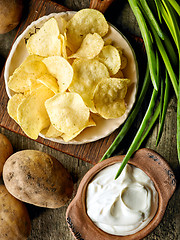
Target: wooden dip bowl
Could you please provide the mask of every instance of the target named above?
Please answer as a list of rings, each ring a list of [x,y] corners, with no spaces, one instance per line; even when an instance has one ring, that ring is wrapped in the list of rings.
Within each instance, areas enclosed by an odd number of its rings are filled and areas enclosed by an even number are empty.
[[[150,178],[153,182],[158,193],[158,209],[155,216],[148,225],[138,232],[134,234],[126,236],[121,236],[113,235],[106,233],[97,227],[91,220],[88,216],[86,212],[86,190],[89,183],[94,176],[100,171],[104,168],[108,166],[118,162],[122,162],[124,155],[116,156],[105,160],[97,164],[91,169],[89,170],[83,178],[80,184],[76,195],[68,207],[66,214],[67,223],[75,239],[82,240],[133,240],[142,239],[155,229],[162,219],[166,209],[169,200],[173,194],[175,190],[176,186],[176,180],[173,172],[169,166],[163,158],[158,154],[152,150],[145,148],[137,151],[128,163],[133,165],[139,168],[145,172]]]

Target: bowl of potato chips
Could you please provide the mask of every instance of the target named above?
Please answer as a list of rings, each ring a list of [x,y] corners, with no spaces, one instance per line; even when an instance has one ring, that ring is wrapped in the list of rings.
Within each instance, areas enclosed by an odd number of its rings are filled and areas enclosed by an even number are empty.
[[[16,40],[13,45],[8,58],[6,62],[4,76],[6,86],[6,90],[9,97],[7,110],[11,118],[17,122],[27,136],[36,140],[39,136],[52,141],[67,144],[82,144],[98,140],[109,135],[121,125],[126,119],[135,101],[138,83],[138,71],[136,58],[133,49],[127,40],[117,29],[107,22],[103,14],[97,10],[91,9],[83,9],[77,12],[67,11],[69,12],[54,13],[44,16],[33,22],[25,30]]]

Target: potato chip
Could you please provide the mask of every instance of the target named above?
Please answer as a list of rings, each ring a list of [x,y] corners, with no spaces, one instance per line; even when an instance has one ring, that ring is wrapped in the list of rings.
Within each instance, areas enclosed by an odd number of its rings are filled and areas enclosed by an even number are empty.
[[[112,39],[105,39],[104,42],[105,47],[107,45],[112,45]]]
[[[83,59],[77,59],[79,60],[75,60],[72,66],[73,66],[74,74],[72,82],[69,88],[70,91],[73,92],[79,93],[83,99],[85,103],[91,110],[92,111],[94,111],[94,105],[92,101],[94,90],[97,84],[104,78],[105,78],[109,77],[109,73],[105,65],[94,59],[89,60]]]
[[[61,41],[61,43],[62,49],[61,47],[62,57],[65,57],[63,58],[67,59],[67,53],[66,49],[67,41],[66,36],[65,36],[61,34],[60,33],[59,37]]]
[[[76,93],[65,92],[63,93],[59,93],[45,102],[45,105],[50,118],[51,124],[59,131],[69,135],[70,134],[72,135],[77,132],[84,127],[87,123],[90,115],[89,110],[84,103],[80,95]]]
[[[46,100],[52,97],[53,97],[54,93],[48,88],[47,87],[42,85],[42,86],[36,89],[29,95],[24,99],[18,108],[17,112],[17,116],[18,122],[21,127],[26,134],[28,136],[33,139],[37,139],[39,134],[42,129],[47,128],[50,124],[49,116],[48,115],[44,104]]]
[[[67,21],[66,20],[64,17],[60,16],[57,15],[56,18],[60,32],[63,36],[66,32]]]
[[[47,73],[48,74],[45,74],[39,77],[37,80],[39,82],[42,84],[43,84],[50,89],[55,93],[58,93],[59,91],[59,86],[57,82],[57,79],[55,78],[51,75]]]
[[[33,81],[31,85],[30,92],[30,93],[39,87],[43,85],[42,83],[37,81]]]
[[[68,43],[72,45],[72,49],[75,53],[80,46],[82,42],[82,41],[88,33],[97,33],[102,37],[106,35],[108,31],[109,27],[107,22],[103,14],[97,10],[93,9],[83,9],[79,11],[68,21],[67,26],[67,37]]]
[[[124,78],[124,75],[121,69],[119,69],[119,70],[116,74],[111,77],[113,78]]]
[[[121,65],[120,69],[122,70],[122,69],[126,68],[127,64],[128,61],[126,56],[123,54],[121,56]]]
[[[45,134],[44,133],[45,137],[51,138],[55,138],[60,137],[63,133],[59,131],[54,127],[53,126],[51,123],[50,125]]]
[[[53,56],[51,57],[46,58],[42,61],[44,62],[50,74],[58,80],[59,90],[59,92],[63,92],[67,90],[67,89],[71,83],[73,76],[73,69],[72,67],[67,60],[60,56]]]
[[[52,56],[61,55],[61,40],[59,39],[59,35],[60,33],[57,21],[56,22],[55,18],[51,18],[46,22],[44,24],[37,33],[34,33],[28,40],[26,46],[29,53],[30,54],[34,54],[45,57]]]
[[[121,64],[121,60],[119,52],[115,47],[111,45],[106,45],[108,46],[104,46],[102,50],[98,56],[97,57],[98,60],[104,64],[105,64],[109,71],[110,75],[111,76],[116,74],[120,68]]]
[[[8,83],[8,87],[12,90],[16,92],[25,92],[30,90],[32,82],[35,81],[36,83],[37,78],[43,74],[47,73],[47,69],[45,65],[42,61],[43,58],[39,56],[35,55],[29,55],[24,61],[14,72],[12,76],[10,76]]]
[[[121,65],[120,69],[122,70],[127,66],[127,62],[128,62],[127,58],[124,54],[122,49],[119,47],[117,47],[117,49],[119,52],[121,60]]]
[[[102,38],[99,34],[96,33],[92,34],[90,33],[86,35],[82,42],[80,47],[75,54],[72,55],[68,58],[84,58],[91,59],[95,57],[99,54],[102,49],[104,45],[104,42]]]
[[[11,97],[11,100],[10,98],[8,102],[7,109],[8,113],[12,119],[14,119],[18,124],[17,114],[17,110],[19,106],[25,98],[24,94],[18,93],[20,94],[16,94]]]
[[[93,117],[90,117],[88,122],[87,123],[84,127],[81,128],[83,129],[81,129],[75,133],[71,134],[72,133],[66,134],[62,134],[61,136],[65,142],[67,142],[73,139],[79,135],[85,128],[89,127],[96,126],[96,124],[92,118]]]
[[[108,78],[107,79],[103,79],[97,86],[94,92],[94,95],[93,99],[95,107],[97,111],[103,118],[107,119],[111,119],[120,117],[125,113],[126,107],[124,99],[127,92],[127,85],[130,81],[128,79]]]

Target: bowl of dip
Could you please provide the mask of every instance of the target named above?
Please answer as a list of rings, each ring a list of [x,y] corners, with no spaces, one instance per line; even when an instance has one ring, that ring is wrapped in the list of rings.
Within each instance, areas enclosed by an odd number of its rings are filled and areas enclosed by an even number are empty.
[[[67,223],[75,239],[96,240],[105,240],[138,239],[142,239],[155,229],[162,219],[166,209],[169,200],[175,191],[176,185],[176,180],[173,172],[165,160],[158,154],[152,150],[145,148],[137,151],[126,166],[118,179],[114,180],[117,171],[124,157],[123,155],[114,157],[107,159],[100,163],[96,164],[93,168],[89,170],[83,178],[80,184],[76,195],[68,207],[66,214]]]

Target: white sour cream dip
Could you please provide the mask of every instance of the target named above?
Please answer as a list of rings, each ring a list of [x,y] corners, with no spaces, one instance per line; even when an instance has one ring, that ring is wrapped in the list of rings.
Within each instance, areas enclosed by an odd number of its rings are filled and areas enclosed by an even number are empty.
[[[115,235],[124,236],[133,234],[139,231],[145,227],[152,219],[156,213],[158,206],[158,194],[153,183],[149,177],[140,169],[131,165],[127,164],[118,179],[114,180],[116,172],[120,166],[120,163],[116,163],[112,165],[107,167],[99,172],[92,180],[88,185],[87,189],[86,198],[86,207],[88,215],[95,225],[105,232]]]

